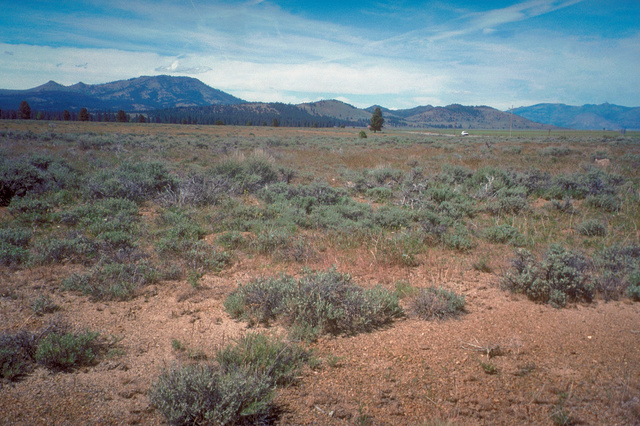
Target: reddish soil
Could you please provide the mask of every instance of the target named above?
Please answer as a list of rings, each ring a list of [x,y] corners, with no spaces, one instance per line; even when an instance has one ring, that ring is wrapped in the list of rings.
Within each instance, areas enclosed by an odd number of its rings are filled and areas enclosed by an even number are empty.
[[[583,424],[640,424],[640,304],[628,301],[596,302],[560,310],[537,304],[497,288],[498,274],[478,273],[462,258],[427,259],[417,268],[395,268],[380,266],[363,257],[362,264],[342,264],[339,257],[325,252],[312,268],[323,268],[334,264],[364,286],[380,283],[392,289],[396,279],[406,279],[417,287],[440,284],[466,296],[466,313],[457,319],[431,322],[410,318],[396,321],[386,329],[350,337],[326,337],[311,345],[322,362],[321,368],[305,370],[297,384],[278,391],[279,424],[560,424],[564,419]],[[0,424],[162,424],[164,419],[150,404],[146,393],[162,369],[196,351],[211,355],[218,348],[247,330],[246,324],[232,321],[223,309],[223,300],[230,291],[255,276],[273,274],[284,268],[264,258],[239,259],[229,271],[203,277],[201,289],[194,290],[186,281],[163,283],[142,289],[138,297],[127,302],[93,302],[82,296],[59,289],[60,280],[69,274],[71,267],[63,266],[16,271],[2,270],[0,280],[0,320],[5,330],[37,329],[57,315],[79,329],[97,330],[105,337],[122,338],[98,364],[68,373],[53,373],[41,367],[17,383],[3,383],[0,392]],[[41,317],[32,315],[30,304],[39,294],[49,294],[61,311]],[[183,353],[172,348],[172,338],[188,346]],[[288,273],[296,273],[301,266],[290,266]]]

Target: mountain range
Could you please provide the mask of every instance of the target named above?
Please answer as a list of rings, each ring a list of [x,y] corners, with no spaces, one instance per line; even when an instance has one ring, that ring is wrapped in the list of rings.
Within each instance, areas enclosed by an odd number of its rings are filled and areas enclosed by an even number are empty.
[[[545,103],[526,107],[514,108],[513,113],[530,120],[566,128],[589,130],[611,129],[615,130],[624,129],[640,129],[640,107],[627,107],[606,103],[598,105],[589,104],[581,106],[573,106],[562,104]]]
[[[402,126],[432,128],[485,129],[547,129],[557,127],[581,129],[640,129],[640,108],[623,107],[609,104],[574,107],[561,104],[541,104],[505,112],[486,106],[466,106],[455,104],[442,107],[420,106],[409,109],[393,110],[375,105],[365,109],[361,109],[337,100],[326,100],[295,105],[276,103],[248,102],[209,86],[194,78],[161,75],[157,76],[145,76],[102,84],[90,85],[79,83],[69,86],[65,86],[52,81],[37,87],[25,90],[0,90],[0,110],[17,110],[21,101],[26,100],[33,111],[77,111],[84,107],[93,113],[122,110],[132,113],[142,113],[154,120],[164,122],[183,122],[207,124],[222,122],[229,124],[271,124],[274,117],[281,125],[292,126],[319,125],[323,127],[341,125],[366,126],[376,106],[382,109],[386,127]]]
[[[33,110],[50,111],[64,110],[75,111],[85,107],[90,111],[124,110],[130,112],[143,112],[157,109],[222,104],[239,104],[245,101],[209,86],[194,78],[162,76],[147,76],[95,85],[88,85],[81,82],[70,86],[64,86],[52,81],[37,87],[25,90],[0,90],[0,107],[17,109],[22,100],[26,100]]]

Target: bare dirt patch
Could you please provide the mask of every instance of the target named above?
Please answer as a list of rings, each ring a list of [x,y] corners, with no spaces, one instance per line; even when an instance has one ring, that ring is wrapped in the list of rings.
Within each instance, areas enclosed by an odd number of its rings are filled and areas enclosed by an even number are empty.
[[[493,424],[558,424],[562,419],[587,424],[636,424],[640,419],[640,305],[628,301],[595,303],[560,310],[535,303],[495,288],[496,276],[461,267],[452,272],[434,273],[434,265],[398,270],[364,265],[339,265],[365,287],[380,282],[389,287],[394,279],[407,278],[417,287],[430,285],[435,281],[466,296],[466,313],[457,319],[429,322],[411,318],[400,320],[385,329],[351,337],[326,337],[311,345],[322,362],[320,369],[307,369],[297,384],[280,390],[276,401],[281,409],[280,424],[421,424],[437,419],[462,424],[488,423]],[[164,420],[149,404],[147,392],[162,369],[187,356],[210,356],[217,348],[246,332],[246,324],[232,321],[222,308],[225,295],[254,276],[272,274],[283,267],[261,259],[243,259],[223,273],[205,275],[198,290],[184,282],[166,282],[143,289],[136,299],[124,302],[92,302],[85,297],[58,290],[57,279],[69,270],[61,267],[13,272],[3,270],[0,316],[7,329],[37,328],[56,314],[80,329],[88,328],[120,340],[98,365],[66,373],[52,373],[41,367],[20,382],[2,384],[0,406],[5,424],[67,423],[112,424],[130,423],[161,424]],[[43,293],[47,293],[62,310],[44,317],[32,316],[29,301]],[[172,348],[173,339],[186,346],[187,355]],[[323,267],[330,258],[310,266]]]

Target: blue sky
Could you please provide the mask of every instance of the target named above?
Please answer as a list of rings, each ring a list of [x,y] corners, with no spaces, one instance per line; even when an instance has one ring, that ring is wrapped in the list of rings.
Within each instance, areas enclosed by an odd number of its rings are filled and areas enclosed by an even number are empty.
[[[144,75],[164,74],[195,77],[211,86],[250,101],[297,103],[322,99],[338,99],[363,108],[377,103],[389,108],[409,108],[421,105],[487,105],[501,109],[550,102],[577,105],[608,102],[628,106],[640,106],[640,0],[413,1],[263,0],[232,1],[212,0],[44,0],[5,3],[0,14],[0,89],[27,89],[53,80],[65,85],[77,83],[97,84]]]

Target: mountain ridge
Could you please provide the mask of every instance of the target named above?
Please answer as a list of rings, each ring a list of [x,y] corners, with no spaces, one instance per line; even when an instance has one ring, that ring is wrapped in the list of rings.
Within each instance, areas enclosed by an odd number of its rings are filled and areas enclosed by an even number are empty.
[[[580,106],[573,106],[560,103],[542,103],[524,107],[514,108],[513,113],[530,120],[562,127],[587,130],[599,130],[603,129],[614,130],[628,129],[633,130],[640,129],[640,107],[627,107],[608,103],[598,104],[587,104]]]
[[[17,110],[20,102],[25,99],[34,111],[78,111],[85,106],[90,112],[101,112],[123,110],[132,113],[142,113],[152,116],[174,117],[185,114],[179,108],[189,108],[205,122],[222,121],[213,114],[233,122],[240,122],[232,116],[237,113],[248,121],[259,120],[262,124],[269,114],[286,123],[321,123],[325,125],[366,125],[375,109],[381,107],[387,128],[396,126],[471,129],[543,129],[556,128],[595,129],[640,128],[640,108],[626,107],[606,103],[599,105],[586,104],[581,107],[575,107],[563,104],[539,104],[528,107],[522,107],[506,112],[487,106],[465,106],[458,104],[443,106],[426,105],[405,109],[393,110],[375,104],[367,108],[359,108],[339,100],[333,99],[302,103],[295,106],[301,113],[287,105],[279,103],[248,102],[207,85],[199,80],[191,77],[158,75],[154,76],[143,76],[100,84],[87,84],[80,82],[66,87],[52,80],[34,88],[23,90],[12,90],[0,89],[0,108]]]
[[[246,102],[218,89],[212,88],[195,78],[160,75],[161,76],[145,76],[93,85],[89,85],[81,82],[68,86],[64,86],[52,80],[34,88],[20,91],[10,90],[0,90],[0,107],[17,109],[20,102],[25,99],[34,110],[78,110],[85,107],[90,111],[109,110],[120,110],[142,112],[172,107],[202,106],[216,104],[237,104]]]

